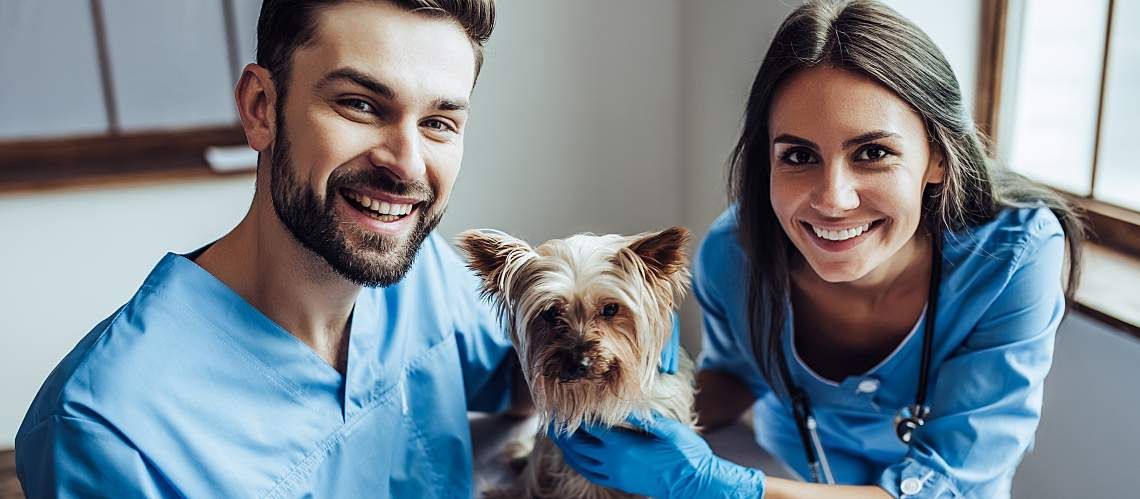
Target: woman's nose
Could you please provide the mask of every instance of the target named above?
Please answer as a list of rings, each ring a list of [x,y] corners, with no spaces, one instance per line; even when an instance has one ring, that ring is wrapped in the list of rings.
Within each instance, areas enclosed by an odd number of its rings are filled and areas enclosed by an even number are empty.
[[[822,215],[829,216],[839,216],[858,207],[860,203],[857,180],[845,165],[839,164],[835,165],[829,165],[823,169],[824,175],[816,186],[811,199],[811,207]]]
[[[426,172],[426,165],[423,157],[420,137],[418,127],[414,124],[407,125],[400,123],[385,128],[382,132],[382,140],[370,151],[370,160],[374,166],[387,169],[401,181],[409,181],[418,180],[424,177]]]

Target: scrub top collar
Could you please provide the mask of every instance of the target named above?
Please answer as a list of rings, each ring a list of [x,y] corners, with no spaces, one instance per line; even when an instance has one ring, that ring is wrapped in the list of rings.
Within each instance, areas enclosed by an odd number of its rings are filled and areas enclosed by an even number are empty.
[[[373,379],[377,370],[373,364],[379,333],[377,326],[378,315],[383,313],[367,287],[358,295],[350,320],[347,378],[322,359],[306,344],[254,307],[229,287],[189,258],[200,254],[204,248],[187,255],[167,254],[143,284],[143,288],[179,303],[189,312],[194,313],[226,335],[240,348],[250,355],[253,364],[303,401],[325,394],[339,394],[335,406],[340,408],[339,418],[344,421],[353,408],[359,409],[360,391],[367,391],[372,387],[360,385],[364,380]],[[306,404],[316,411],[326,404]]]
[[[791,367],[790,372],[795,383],[807,392],[813,405],[849,406],[854,409],[864,409],[866,404],[861,398],[852,398],[850,394],[874,395],[883,379],[890,379],[898,369],[909,369],[910,351],[921,347],[921,332],[927,319],[927,304],[923,309],[914,325],[907,334],[886,357],[864,372],[849,375],[839,381],[829,379],[819,374],[806,363],[799,354],[795,344],[794,312],[790,299],[785,302],[785,318],[782,346],[785,360]],[[874,390],[868,390],[868,382],[874,383]],[[870,403],[876,405],[873,398]]]

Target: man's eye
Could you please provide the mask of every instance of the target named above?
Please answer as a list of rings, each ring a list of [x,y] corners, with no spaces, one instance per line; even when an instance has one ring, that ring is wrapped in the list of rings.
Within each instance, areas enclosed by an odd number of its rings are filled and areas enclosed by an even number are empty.
[[[856,154],[856,160],[865,161],[876,161],[882,159],[891,154],[891,152],[882,146],[871,144],[860,149]]]
[[[434,131],[441,132],[451,132],[455,131],[453,127],[448,123],[442,120],[436,119],[429,119],[424,122],[423,125],[428,128]]]
[[[815,162],[815,156],[811,151],[801,148],[793,148],[784,153],[781,159],[785,162],[794,165],[798,165],[807,164]]]
[[[338,101],[343,105],[355,111],[363,113],[374,114],[376,111],[374,106],[369,102],[358,99],[343,99],[345,100]]]

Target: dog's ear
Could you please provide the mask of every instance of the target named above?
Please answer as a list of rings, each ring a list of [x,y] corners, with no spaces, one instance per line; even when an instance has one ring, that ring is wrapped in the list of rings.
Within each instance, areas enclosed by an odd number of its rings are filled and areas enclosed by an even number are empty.
[[[483,292],[489,295],[502,297],[508,290],[511,275],[513,271],[531,258],[534,254],[530,246],[525,242],[499,231],[477,230],[468,230],[458,235],[456,241],[457,246],[467,256],[467,267],[476,273],[483,281]]]
[[[642,234],[634,237],[628,248],[632,251],[645,263],[646,267],[658,277],[666,277],[686,268],[688,262],[687,247],[690,237],[690,232],[685,227],[672,227],[659,232]]]

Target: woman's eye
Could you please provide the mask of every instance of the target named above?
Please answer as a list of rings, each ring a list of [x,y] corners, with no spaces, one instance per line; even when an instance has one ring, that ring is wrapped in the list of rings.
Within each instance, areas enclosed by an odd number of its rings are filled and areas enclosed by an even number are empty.
[[[615,303],[609,303],[604,306],[602,310],[602,316],[607,318],[615,316],[619,310],[619,305]]]
[[[856,158],[857,160],[866,161],[876,161],[882,159],[891,154],[888,150],[881,146],[875,145],[869,145],[857,151]]]
[[[794,148],[784,153],[782,160],[787,163],[795,165],[809,164],[814,162],[814,154],[808,150],[800,148]]]
[[[374,114],[376,110],[372,104],[359,99],[347,99],[340,101],[342,105],[344,105],[355,111],[363,113]]]

